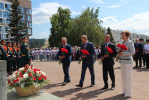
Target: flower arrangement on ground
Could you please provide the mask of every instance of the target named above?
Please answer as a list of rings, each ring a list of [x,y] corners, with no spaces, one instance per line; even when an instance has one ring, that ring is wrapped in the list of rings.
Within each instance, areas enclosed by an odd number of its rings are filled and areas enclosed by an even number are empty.
[[[42,72],[40,69],[36,69],[33,67],[28,66],[30,65],[26,65],[26,66],[21,68],[13,73],[8,80],[7,86],[7,90],[9,91],[13,89],[14,88],[19,87],[23,89],[24,89],[30,86],[34,86],[36,88],[40,88],[42,85],[42,83],[49,84],[49,80],[47,80],[47,78],[46,73]]]

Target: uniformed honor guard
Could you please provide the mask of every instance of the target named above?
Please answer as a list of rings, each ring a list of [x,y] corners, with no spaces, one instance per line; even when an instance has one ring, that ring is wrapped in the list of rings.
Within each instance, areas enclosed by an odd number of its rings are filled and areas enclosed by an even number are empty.
[[[17,60],[18,56],[17,50],[16,43],[13,42],[12,44],[13,48],[13,53],[14,57],[13,62],[13,71],[16,71],[17,67],[16,69],[17,64]]]
[[[149,39],[147,40],[146,41],[146,45],[144,45],[144,50],[146,61],[146,68],[149,69]]]
[[[20,48],[21,52],[21,62],[20,66],[23,67],[27,64],[30,65],[31,60],[30,59],[29,51],[27,43],[28,42],[27,35],[26,35],[21,38],[22,44]]]
[[[7,42],[7,50],[8,56],[7,67],[7,71],[10,76],[12,73],[13,59],[14,55],[13,54],[13,50],[11,42]]]
[[[1,60],[7,60],[7,55],[8,57],[7,51],[7,47],[5,45],[5,40],[1,40],[0,51],[2,55],[1,56]]]
[[[17,62],[17,71],[20,67],[20,58],[21,56],[20,45],[21,44],[17,43],[17,55],[18,53]]]
[[[140,52],[139,61],[141,65],[139,66],[141,69],[142,65],[142,61],[143,59],[143,64],[145,68],[145,57],[143,49],[145,44],[144,43],[144,39],[140,38],[142,39],[139,39],[140,43]]]

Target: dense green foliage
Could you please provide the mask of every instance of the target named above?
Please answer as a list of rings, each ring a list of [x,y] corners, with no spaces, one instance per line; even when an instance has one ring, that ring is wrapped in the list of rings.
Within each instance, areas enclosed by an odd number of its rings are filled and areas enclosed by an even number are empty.
[[[68,39],[68,43],[73,46],[80,46],[81,42],[81,36],[83,35],[87,35],[88,37],[88,41],[93,42],[95,46],[99,46],[102,42],[103,44],[104,36],[104,35],[102,31],[101,25],[102,21],[98,19],[99,15],[99,9],[98,7],[95,11],[94,8],[89,8],[89,7],[82,12],[81,15],[78,16],[74,18],[71,18],[71,11],[68,9],[63,9],[60,7],[57,12],[56,14],[55,14],[50,18],[52,26],[51,31],[51,33],[49,37],[49,45],[52,46],[59,46],[61,42],[61,38],[64,37],[66,37]]]
[[[18,0],[14,0],[11,6],[10,15],[9,14],[9,19],[8,19],[10,22],[8,26],[10,27],[11,31],[10,32],[11,36],[15,36],[15,37],[16,40],[14,41],[18,42],[18,38],[19,40],[21,36],[22,37],[25,33],[26,35],[26,24],[23,22],[21,20],[22,17],[20,8],[19,7],[19,1]]]

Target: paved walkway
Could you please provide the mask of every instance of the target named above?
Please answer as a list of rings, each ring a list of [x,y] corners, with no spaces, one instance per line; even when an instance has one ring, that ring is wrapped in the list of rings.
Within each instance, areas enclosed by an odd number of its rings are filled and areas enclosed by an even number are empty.
[[[43,71],[47,73],[47,76],[50,81],[50,85],[44,85],[42,91],[46,92],[67,100],[84,100],[88,99],[93,100],[127,100],[125,99],[132,100],[149,100],[149,70],[145,69],[146,68],[138,69],[134,69],[133,72],[133,97],[131,98],[124,98],[122,94],[121,79],[121,75],[120,70],[119,63],[116,62],[115,67],[116,85],[116,89],[114,90],[106,90],[104,91],[100,90],[104,85],[102,77],[102,66],[100,65],[98,60],[95,64],[95,72],[96,84],[94,87],[90,88],[88,87],[90,84],[90,74],[88,70],[87,70],[83,89],[77,88],[74,86],[79,83],[81,72],[81,63],[79,66],[78,62],[72,62],[70,67],[70,71],[71,83],[70,83],[65,86],[61,86],[61,84],[63,81],[63,76],[62,65],[59,65],[58,62],[34,62],[34,67],[39,68]],[[111,81],[109,77],[109,86],[110,88]]]
[[[102,77],[102,66],[100,65],[98,60],[95,64],[95,74],[96,84],[95,86],[90,88],[88,87],[90,84],[90,74],[88,70],[87,70],[85,79],[84,86],[81,90],[81,88],[76,88],[75,85],[79,83],[81,72],[81,63],[79,66],[78,62],[72,62],[70,67],[70,71],[71,83],[70,83],[65,86],[61,86],[64,77],[62,69],[62,65],[59,65],[58,62],[43,62],[35,61],[34,63],[34,67],[37,68],[39,68],[43,71],[47,73],[47,77],[49,81],[50,79],[50,85],[43,85],[45,86],[40,90],[45,92],[41,92],[36,96],[27,97],[27,98],[18,97],[15,92],[8,94],[8,100],[60,100],[60,98],[67,100],[149,100],[149,70],[144,68],[140,69],[134,69],[133,72],[133,97],[131,98],[124,98],[122,94],[121,79],[121,75],[120,70],[119,63],[116,62],[115,67],[116,85],[116,89],[114,90],[100,90],[104,85]],[[110,88],[111,81],[109,77],[109,86]],[[52,96],[55,95],[54,97]]]

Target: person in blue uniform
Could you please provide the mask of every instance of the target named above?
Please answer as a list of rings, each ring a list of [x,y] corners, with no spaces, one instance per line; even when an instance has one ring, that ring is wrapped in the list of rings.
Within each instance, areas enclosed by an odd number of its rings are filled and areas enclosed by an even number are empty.
[[[62,44],[59,48],[59,52],[58,53],[60,61],[61,60],[63,68],[64,76],[64,83],[63,81],[62,86],[64,86],[68,83],[71,82],[69,74],[69,69],[71,61],[72,49],[72,48],[68,43],[67,45],[67,40],[64,36],[62,39]],[[61,48],[64,48],[68,50],[68,53],[64,55],[62,55]]]
[[[7,51],[8,55],[7,66],[7,71],[9,75],[12,75],[12,71],[13,61],[14,54],[13,56],[13,50],[11,42],[7,42]]]
[[[0,51],[2,55],[1,56],[1,60],[7,60],[7,55],[8,57],[7,51],[7,47],[5,45],[5,40],[3,38],[0,42],[1,42],[0,49]]]
[[[17,43],[17,55],[18,53],[17,62],[17,71],[20,67],[20,60],[21,56],[20,45],[21,44]]]
[[[89,69],[91,77],[91,83],[90,87],[93,87],[95,85],[95,81],[94,66],[94,57],[95,51],[93,43],[89,42],[88,43],[87,36],[86,35],[82,35],[81,40],[82,40],[81,49],[82,50],[87,50],[89,53],[89,55],[83,55],[81,51],[80,57],[80,61],[82,61],[82,68],[81,77],[80,81],[78,85],[74,85],[77,87],[81,87],[82,89],[83,86],[85,75],[87,68]]]
[[[12,43],[13,49],[13,53],[14,57],[13,62],[13,71],[16,71],[17,68],[16,67],[18,62],[17,61],[18,56],[16,44],[15,42]]]
[[[27,35],[26,35],[21,38],[22,44],[20,48],[21,52],[21,62],[20,67],[24,67],[27,63],[29,65],[31,61],[30,59],[29,50],[27,43],[28,42]]]
[[[140,43],[140,49],[139,47],[140,51],[139,49],[140,53],[139,59],[140,65],[139,67],[141,68],[142,66],[142,61],[143,59],[143,64],[145,68],[145,58],[143,49],[145,44],[144,43],[144,39],[140,38],[142,39],[139,39]]]

